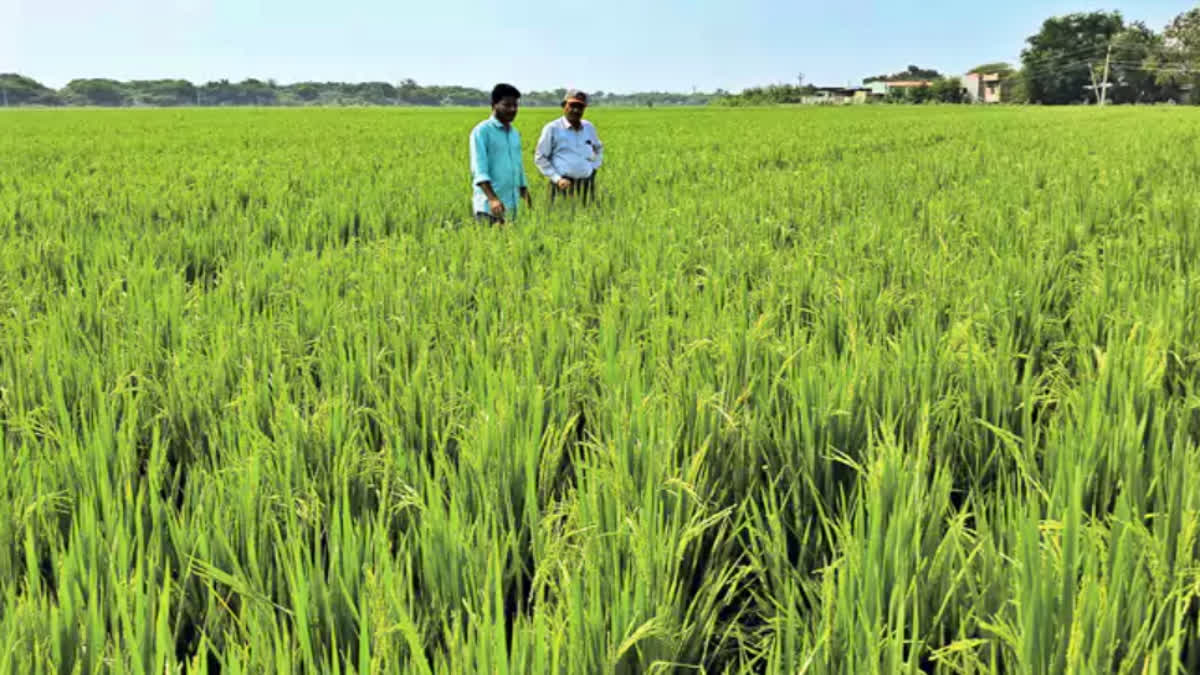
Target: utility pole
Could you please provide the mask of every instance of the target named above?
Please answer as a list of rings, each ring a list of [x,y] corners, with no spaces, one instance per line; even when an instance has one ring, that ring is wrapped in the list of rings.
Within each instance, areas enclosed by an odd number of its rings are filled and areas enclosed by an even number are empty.
[[[1109,80],[1112,46],[1111,42],[1110,42],[1107,49],[1104,70],[1104,75],[1100,98],[1100,105],[1102,106],[1106,104],[1107,98],[1107,92],[1111,84]]]
[[[1108,46],[1103,71],[1103,83],[1098,83],[1096,77],[1096,70],[1093,64],[1089,63],[1089,69],[1092,85],[1086,88],[1091,89],[1096,96],[1097,102],[1100,106],[1106,105],[1107,99],[1107,90],[1114,85],[1109,81],[1110,71],[1112,46],[1110,42]]]

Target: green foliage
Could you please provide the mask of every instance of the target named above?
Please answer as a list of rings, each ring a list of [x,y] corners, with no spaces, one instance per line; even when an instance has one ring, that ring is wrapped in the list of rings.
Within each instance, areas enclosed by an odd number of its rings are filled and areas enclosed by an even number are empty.
[[[0,104],[6,103],[11,106],[22,105],[58,105],[60,101],[56,93],[33,79],[13,73],[0,73],[0,89],[4,98],[0,98]]]
[[[1156,82],[1160,85],[1177,92],[1181,98],[1200,104],[1200,6],[1177,16],[1164,31],[1159,50],[1147,59],[1148,64],[1156,75]]]
[[[961,79],[957,78],[938,78],[928,85],[890,89],[885,97],[885,101],[891,103],[917,104],[934,103],[945,103],[954,104],[967,102]]]
[[[1175,17],[1172,22],[1164,31],[1164,36],[1170,49],[1176,50],[1183,61],[1195,69],[1200,69],[1200,7],[1196,7]]]
[[[1176,94],[1175,88],[1167,86],[1158,78],[1156,71],[1147,67],[1163,49],[1163,38],[1141,22],[1133,22],[1112,38],[1112,46],[1110,79],[1115,85],[1110,93],[1110,99],[1117,103],[1138,103],[1162,101]]]
[[[347,83],[335,82],[302,82],[286,85],[251,78],[236,83],[223,78],[197,86],[183,79],[121,82],[107,79],[74,80],[60,92],[56,92],[28,78],[14,74],[0,74],[0,88],[7,89],[9,105],[53,105],[57,104],[101,106],[266,106],[289,105],[384,106],[402,105],[486,107],[490,105],[490,92],[462,86],[421,86],[409,78],[396,85],[384,82]],[[594,105],[702,105],[722,97],[726,92],[718,90],[714,93],[639,92],[629,94],[595,91],[591,98]],[[537,107],[559,107],[566,89],[523,92],[522,105]]]
[[[130,102],[135,105],[164,106],[162,107],[193,105],[197,103],[198,99],[196,87],[186,80],[156,80],[152,81],[133,81],[126,84],[125,88],[129,93]]]
[[[1102,67],[1109,43],[1126,28],[1120,12],[1097,12],[1077,13],[1046,19],[1038,33],[1028,38],[1022,57],[1028,95],[1032,102],[1051,104],[1062,104],[1086,102],[1094,96],[1085,88],[1092,84],[1093,71]]]
[[[65,103],[76,105],[100,106],[113,107],[128,104],[129,96],[127,90],[121,83],[114,80],[102,79],[76,79],[71,81],[65,86],[60,95]]]
[[[967,74],[999,74],[1003,77],[1008,77],[1015,73],[1015,69],[1008,62],[993,62],[978,66],[967,71]]]
[[[1027,104],[1031,102],[1029,91],[1029,80],[1027,71],[1024,69],[1020,69],[1004,79],[1001,84],[1001,102],[1009,104]]]
[[[603,107],[593,114],[609,149],[596,210],[548,209],[541,188],[529,218],[501,230],[468,221],[464,138],[480,111],[356,110],[8,111],[0,141],[0,562],[0,672],[715,673],[951,673],[1196,672],[1200,659],[1196,606],[1200,587],[1200,200],[1195,110],[890,108],[632,111]],[[527,139],[557,112],[526,110],[515,122]]]
[[[1200,8],[1178,15],[1161,35],[1139,21],[1126,24],[1119,13],[1096,12],[1063,16],[1047,20],[1038,34],[1029,38],[1029,46],[1023,53],[1023,67],[1012,99],[1025,98],[1031,102],[1056,104],[1095,101],[1095,96],[1089,88],[1093,77],[1102,82],[1105,57],[1111,55],[1109,77],[1112,86],[1108,93],[1108,100],[1114,103],[1149,103],[1188,100],[1200,79],[1195,75],[1200,70]]]
[[[872,77],[865,78],[863,81],[864,84],[881,81],[930,80],[938,79],[944,77],[937,69],[924,68],[914,65],[910,65],[906,70],[896,73],[888,75],[879,75]]]
[[[779,84],[745,89],[740,94],[724,96],[717,99],[716,103],[728,106],[793,104],[802,102],[805,98],[815,95],[817,90],[815,86],[809,85],[798,86],[794,85]]]
[[[960,78],[939,78],[933,82],[929,90],[930,99],[942,103],[962,103],[966,101],[966,98],[962,82]]]

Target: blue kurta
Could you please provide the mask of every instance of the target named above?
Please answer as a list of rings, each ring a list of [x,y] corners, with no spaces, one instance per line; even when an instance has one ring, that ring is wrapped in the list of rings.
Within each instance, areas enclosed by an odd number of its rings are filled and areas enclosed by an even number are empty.
[[[488,199],[478,183],[490,181],[493,190],[506,209],[506,218],[513,219],[517,216],[520,188],[527,186],[522,157],[520,134],[515,127],[506,128],[494,115],[475,127],[470,134],[470,162],[473,191],[473,208],[475,213],[489,213]]]

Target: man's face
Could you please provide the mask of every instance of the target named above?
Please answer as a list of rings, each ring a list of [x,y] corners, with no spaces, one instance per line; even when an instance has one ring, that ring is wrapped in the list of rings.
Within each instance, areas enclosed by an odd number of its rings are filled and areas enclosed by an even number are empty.
[[[565,105],[564,109],[566,118],[571,124],[576,125],[582,120],[585,109],[585,105],[575,102],[570,102]]]
[[[518,111],[518,100],[514,97],[505,97],[497,103],[493,105],[493,110],[498,120],[505,124],[509,124],[516,118]]]

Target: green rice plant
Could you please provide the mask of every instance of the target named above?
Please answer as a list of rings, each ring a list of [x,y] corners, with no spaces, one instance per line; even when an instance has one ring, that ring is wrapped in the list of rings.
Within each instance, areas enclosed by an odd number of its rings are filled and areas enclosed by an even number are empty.
[[[594,208],[551,208],[537,179],[534,210],[506,229],[471,222],[464,139],[483,110],[6,111],[0,145],[0,481],[0,672],[825,673],[1182,673],[1200,670],[1200,287],[1195,112],[1184,109],[872,108],[592,110],[609,154]],[[527,140],[555,113],[531,109],[516,120]]]

